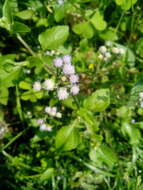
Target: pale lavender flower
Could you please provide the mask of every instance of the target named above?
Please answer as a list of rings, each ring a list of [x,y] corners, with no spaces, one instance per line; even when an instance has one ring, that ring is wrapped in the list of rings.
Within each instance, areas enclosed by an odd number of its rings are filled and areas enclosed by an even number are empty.
[[[79,82],[79,76],[76,74],[72,75],[70,75],[70,81],[71,83],[75,83]]]
[[[55,59],[54,60],[54,66],[58,68],[62,67],[63,63],[62,57],[61,59],[60,57]]]
[[[36,91],[40,91],[41,89],[41,83],[39,81],[35,81],[37,82],[34,82],[33,87],[34,90]]]
[[[63,73],[66,75],[71,75],[75,73],[75,67],[73,65],[69,64],[64,64],[63,69]]]
[[[71,64],[71,56],[69,55],[65,55],[64,57],[63,55],[63,60],[65,64]]]
[[[44,122],[41,126],[40,124],[40,131],[52,131],[52,127],[48,125],[47,126]]]
[[[67,89],[63,87],[61,87],[60,89],[59,87],[57,94],[58,92],[58,96],[59,100],[63,100],[68,98],[69,94],[67,91]]]
[[[42,125],[44,123],[44,119],[38,119],[37,122],[38,125]]]
[[[79,90],[79,86],[75,85],[73,85],[70,90],[70,91],[73,95],[77,95],[78,94],[80,89]]]
[[[56,116],[57,112],[57,107],[52,107],[50,112],[49,115],[54,116]]]
[[[53,80],[52,79],[48,79],[44,81],[43,85],[45,90],[49,90],[50,91],[54,90],[55,86],[55,84]]]

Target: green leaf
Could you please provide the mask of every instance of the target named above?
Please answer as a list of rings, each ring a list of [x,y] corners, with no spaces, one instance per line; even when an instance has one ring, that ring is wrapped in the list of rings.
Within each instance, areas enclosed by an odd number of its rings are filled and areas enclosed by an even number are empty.
[[[95,91],[93,94],[86,99],[85,99],[83,104],[85,109],[95,112],[101,112],[103,111],[109,106],[110,102],[110,94],[109,89],[102,89]]]
[[[16,105],[17,111],[21,120],[23,121],[23,115],[21,103],[20,99],[20,95],[18,87],[18,85],[16,85]]]
[[[78,130],[76,129],[74,124],[67,126],[61,128],[58,132],[56,136],[55,144],[57,149],[62,149],[64,151],[68,151],[76,148],[80,142],[79,133],[78,135]]]
[[[112,41],[116,41],[118,39],[117,32],[116,34],[113,28],[109,28],[107,29],[99,34],[99,35],[103,40]]]
[[[119,5],[123,5],[124,4],[126,0],[115,0],[116,4]]]
[[[68,13],[73,10],[73,6],[69,3],[64,3],[64,4],[55,8],[55,12],[54,17],[56,21],[56,22],[60,22],[67,14],[68,11]]]
[[[74,32],[75,33],[79,35],[81,35],[86,38],[90,39],[91,38],[94,36],[94,32],[93,28],[89,22],[82,22],[82,23],[74,25],[72,29]]]
[[[140,38],[136,43],[135,45],[136,49],[136,53],[141,57],[143,58],[143,38]]]
[[[30,90],[32,88],[31,84],[25,81],[21,81],[19,84],[19,86],[21,89]]]
[[[17,13],[16,12],[16,16],[24,20],[28,20],[31,19],[34,13],[34,11],[30,9],[26,10],[24,10]]]
[[[139,93],[142,92],[143,92],[143,79],[140,80],[135,84],[131,90],[130,102],[132,105],[132,102],[134,106],[134,102],[135,103],[139,101]]]
[[[45,181],[46,181],[51,178],[54,174],[54,168],[48,168],[45,172],[40,175],[40,181],[44,182]]]
[[[127,122],[123,122],[122,125],[121,130],[124,136],[127,137],[125,136],[129,137],[130,141],[130,144],[135,145],[139,144],[141,138],[141,134],[139,130],[140,129],[138,129],[131,125]]]
[[[115,0],[116,4],[122,7],[123,10],[128,10],[138,1],[136,0]]]
[[[5,0],[5,2],[3,6],[3,15],[6,19],[7,17],[7,19],[10,24],[12,21],[12,14],[11,10],[12,12],[10,4],[10,0]]]
[[[12,33],[26,33],[31,31],[31,29],[26,25],[22,23],[18,22],[14,22],[12,26],[11,27]]]
[[[9,94],[8,88],[1,88],[0,91],[0,103],[4,105],[7,105]]]
[[[104,19],[102,15],[101,15],[99,11],[97,11],[90,20],[90,21],[95,28],[96,29],[100,31],[105,30],[107,26],[106,20],[105,22]]]
[[[80,108],[80,111],[79,109],[78,114],[83,120],[86,125],[86,127],[89,133],[93,135],[95,135],[96,131],[98,131],[99,127],[99,123],[96,118],[94,114],[92,114],[94,113],[86,109]]]
[[[101,165],[102,167],[103,163],[107,165],[109,165],[107,166],[112,168],[115,164],[116,164],[117,160],[116,154],[114,152],[111,148],[104,144],[100,145],[102,146],[92,148],[90,151],[89,156],[91,160],[97,164],[99,164],[100,167]]]
[[[75,110],[76,108],[76,104],[75,106],[74,101],[72,97],[70,98],[68,98],[62,101],[62,103],[65,107]]]
[[[17,66],[13,67],[11,72],[7,72],[3,70],[5,69],[0,69],[0,88],[4,88],[14,86],[14,80],[17,80],[19,76],[21,71],[21,67],[20,66]]]
[[[5,2],[3,6],[3,17],[6,18],[9,23],[12,23],[12,18],[13,20],[12,15],[13,17],[13,12],[17,9],[18,5],[17,7],[17,1],[15,0],[5,0]]]
[[[44,32],[39,35],[39,41],[41,45],[44,50],[49,49],[55,49],[59,47],[61,45],[67,40],[69,33],[69,27],[67,26],[56,26],[54,27],[53,27],[49,29],[48,29]]]

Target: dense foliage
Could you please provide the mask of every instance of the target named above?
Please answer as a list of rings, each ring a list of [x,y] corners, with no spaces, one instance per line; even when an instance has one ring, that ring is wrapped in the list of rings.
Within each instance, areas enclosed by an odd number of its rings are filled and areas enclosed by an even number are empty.
[[[143,125],[143,82],[142,78],[143,60],[143,5],[142,0],[22,0],[0,0],[0,7],[0,129],[0,189],[17,190],[120,190],[143,190],[143,139],[142,135]]]

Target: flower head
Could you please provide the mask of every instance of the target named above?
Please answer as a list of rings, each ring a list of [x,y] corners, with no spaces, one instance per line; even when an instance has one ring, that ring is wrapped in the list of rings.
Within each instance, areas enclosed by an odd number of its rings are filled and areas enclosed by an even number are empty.
[[[40,124],[40,131],[52,131],[52,127],[48,125],[47,126],[44,122],[41,126]]]
[[[38,119],[37,122],[38,125],[42,125],[44,123],[44,119]]]
[[[106,44],[106,46],[111,47],[113,45],[112,41],[107,41]]]
[[[123,48],[119,48],[119,54],[124,55],[125,54],[125,50]]]
[[[75,73],[75,67],[73,65],[69,64],[64,64],[63,69],[63,73],[66,75],[71,75]]]
[[[106,51],[105,56],[107,59],[111,58],[111,53],[110,52],[107,52]]]
[[[63,115],[59,112],[57,112],[56,115],[57,118],[61,118],[62,116]]]
[[[44,88],[45,89],[51,91],[54,89],[55,85],[54,81],[52,79],[49,79],[45,80],[43,84]]]
[[[34,82],[33,87],[34,90],[39,91],[41,90],[41,83],[39,81],[35,81],[37,82]]]
[[[73,95],[77,95],[78,94],[80,90],[78,85],[73,85],[70,90],[70,91]]]
[[[46,113],[50,114],[51,110],[51,107],[47,106],[46,108],[45,106],[45,111]]]
[[[55,59],[54,60],[54,66],[58,68],[62,67],[63,63],[62,57],[61,59],[60,57]]]
[[[113,47],[112,50],[113,53],[118,54],[119,54],[120,51],[119,48],[115,47]]]
[[[52,107],[50,113],[51,116],[56,116],[57,112],[57,107]]]
[[[64,57],[63,55],[63,60],[65,64],[71,64],[71,56],[69,55],[65,55]]]
[[[69,77],[71,83],[75,83],[79,82],[79,76],[76,74],[70,75],[70,79]]]
[[[100,46],[99,51],[103,54],[107,52],[107,50],[106,46]]]
[[[67,91],[67,89],[63,87],[61,87],[60,89],[59,87],[57,94],[58,92],[58,96],[59,100],[63,100],[68,98],[69,94]]]

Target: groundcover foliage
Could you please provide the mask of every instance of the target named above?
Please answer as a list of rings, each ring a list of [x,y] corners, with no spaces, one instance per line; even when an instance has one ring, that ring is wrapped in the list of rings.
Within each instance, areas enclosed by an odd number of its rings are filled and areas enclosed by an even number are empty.
[[[143,190],[143,141],[142,137],[143,123],[143,81],[142,77],[143,61],[143,5],[142,0],[22,0],[0,0],[0,7],[0,189],[17,190],[120,190]]]

